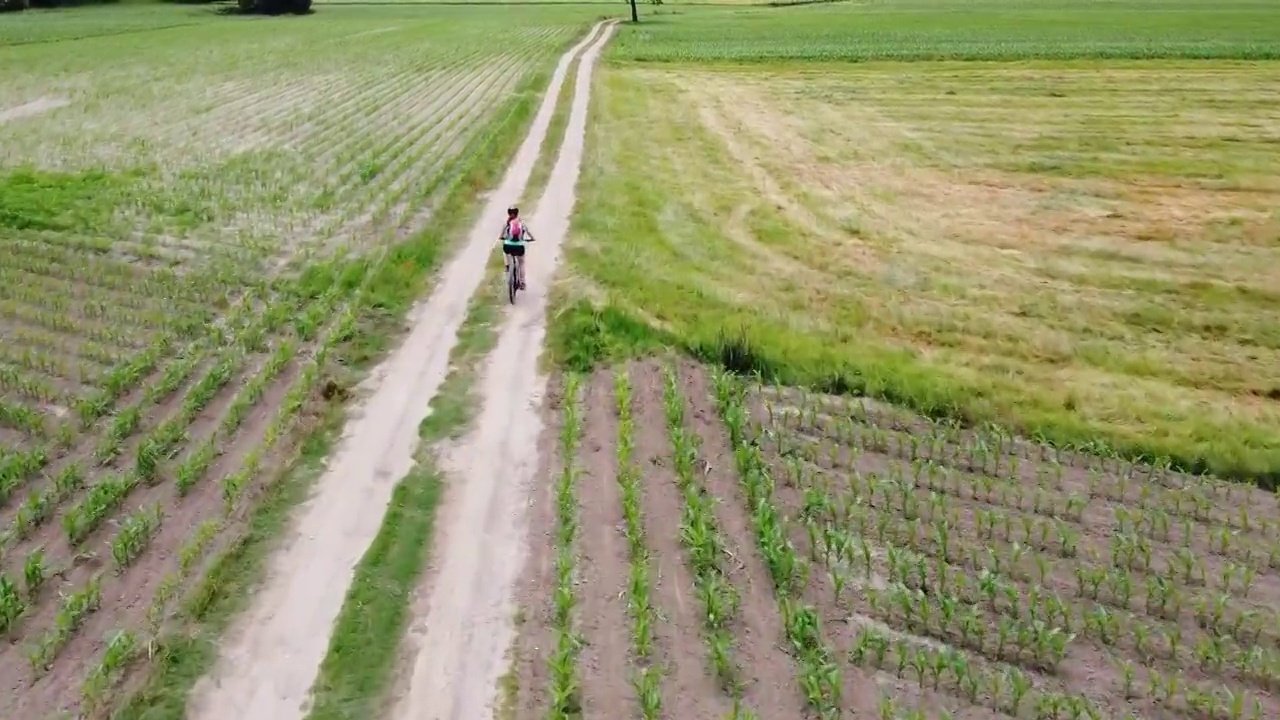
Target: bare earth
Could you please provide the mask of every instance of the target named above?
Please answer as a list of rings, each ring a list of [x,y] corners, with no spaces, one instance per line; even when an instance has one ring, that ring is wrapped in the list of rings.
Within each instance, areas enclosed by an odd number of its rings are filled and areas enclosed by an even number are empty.
[[[21,105],[0,110],[0,123],[17,120],[42,114],[68,105],[70,101],[64,98],[42,97],[36,100]]]
[[[959,720],[1058,718],[1280,718],[1275,692],[1280,546],[1274,539],[1280,507],[1273,493],[936,424],[890,406],[771,387],[746,389],[747,427],[736,441],[718,415],[714,376],[688,360],[649,360],[591,374],[580,397],[551,393],[549,431],[542,440],[555,462],[544,462],[528,528],[533,557],[519,583],[522,624],[513,655],[515,720],[536,720],[580,706],[583,719],[637,717],[643,703],[679,720],[801,719],[824,707],[830,717],[955,718]],[[646,584],[657,620],[647,631],[660,676],[650,695],[637,696],[637,600]],[[552,702],[556,648],[564,633],[581,640],[574,658],[576,688],[558,704]],[[555,457],[564,403],[576,403],[583,422],[576,457]],[[624,440],[633,444],[642,490],[628,506],[618,464]],[[561,467],[573,463],[579,470],[565,511],[551,491]],[[553,530],[562,511],[576,513],[578,533],[566,547]],[[555,557],[565,549],[577,556],[573,581],[559,586]],[[631,426],[620,421],[615,379],[629,377]],[[737,465],[751,443],[768,471],[744,476]],[[641,552],[629,552],[628,507],[642,519]],[[707,604],[713,576],[733,591],[736,602]],[[697,437],[688,456],[677,447],[673,426]],[[565,591],[574,596],[568,624],[556,612]],[[1029,633],[1049,631],[1063,641],[1059,651]],[[728,644],[713,643],[714,626],[728,628]],[[1229,700],[1245,712],[1228,714]]]
[[[511,198],[520,196],[536,160],[570,61],[594,36],[599,38],[582,63],[587,69],[607,36],[598,27],[560,59],[541,107],[515,159],[470,236],[469,242],[444,270],[437,291],[412,314],[409,338],[370,378],[370,392],[309,501],[300,509],[293,537],[277,555],[261,592],[230,632],[214,670],[198,684],[189,703],[188,716],[195,719],[285,720],[304,717],[308,695],[356,565],[378,530],[395,484],[411,469],[419,425],[448,370],[448,360],[470,299],[483,279],[485,263],[493,245],[493,224]],[[487,512],[484,489],[522,476],[519,453],[533,450],[533,441],[515,430],[537,427],[536,407],[530,405],[526,422],[512,406],[521,392],[541,392],[534,365],[544,330],[545,287],[550,278],[558,239],[567,227],[585,120],[585,84],[581,70],[568,137],[547,193],[559,202],[543,202],[533,220],[546,249],[530,267],[530,293],[523,297],[496,350],[486,387],[488,398],[475,447],[485,453],[470,474],[466,491],[482,493],[454,500],[456,507],[446,516],[465,520],[463,534],[452,528],[443,551],[450,554],[442,585],[485,608],[504,606],[501,594],[471,597],[474,567],[466,564],[481,544],[498,565],[515,567],[517,536],[483,537],[490,526],[511,528],[510,518]],[[416,700],[428,683],[415,682],[408,707],[415,717],[442,717],[429,702],[446,702],[467,717],[480,717],[463,711],[486,704],[491,691],[478,674],[466,673],[467,684],[449,683],[457,697],[436,696],[429,701]],[[495,637],[470,638],[464,633],[451,637],[469,671],[496,666],[480,648],[496,647],[499,662],[506,643],[495,630]],[[456,616],[454,603],[445,603],[443,623],[456,632],[491,618],[466,607]],[[433,655],[445,657],[437,643]]]
[[[565,139],[545,192],[529,221],[539,240],[527,269],[529,292],[521,296],[505,320],[483,376],[484,403],[477,427],[448,462],[453,475],[465,477],[465,482],[452,483],[440,518],[449,519],[437,551],[439,564],[426,597],[426,619],[416,624],[408,640],[416,649],[408,691],[394,704],[393,719],[470,720],[492,716],[497,681],[507,667],[506,654],[514,639],[515,584],[525,560],[526,512],[539,460],[540,414],[548,379],[536,367],[545,334],[547,295],[575,199],[575,187],[580,169],[592,71],[599,54],[614,30],[609,22],[587,50],[580,61]],[[555,86],[546,97],[555,98]]]

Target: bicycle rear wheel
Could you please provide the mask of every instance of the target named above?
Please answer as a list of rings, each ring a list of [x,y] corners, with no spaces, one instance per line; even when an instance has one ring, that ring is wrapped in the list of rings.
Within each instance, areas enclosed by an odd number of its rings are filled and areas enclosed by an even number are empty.
[[[513,257],[509,267],[507,284],[508,288],[509,302],[514,304],[516,294],[518,290],[518,264],[521,260],[517,257]]]

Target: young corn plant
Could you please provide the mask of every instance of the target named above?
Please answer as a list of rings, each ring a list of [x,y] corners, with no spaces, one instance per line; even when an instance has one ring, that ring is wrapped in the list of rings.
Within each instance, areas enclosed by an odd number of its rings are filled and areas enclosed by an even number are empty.
[[[580,681],[577,664],[581,644],[574,627],[573,612],[576,603],[575,586],[575,544],[578,532],[578,518],[575,456],[581,435],[580,387],[582,379],[577,373],[566,376],[566,399],[560,438],[563,466],[555,484],[556,520],[555,532],[556,554],[555,567],[556,585],[553,597],[553,610],[555,641],[549,658],[550,678],[548,720],[568,720],[581,717],[582,711]]]
[[[124,442],[139,426],[142,418],[141,407],[136,405],[119,412],[113,419],[105,435],[95,450],[94,455],[99,465],[110,464],[120,453]]]
[[[78,544],[90,535],[124,500],[127,495],[139,482],[136,475],[116,475],[101,480],[90,488],[81,501],[67,511],[63,518],[63,527],[69,540],[73,545]]]
[[[92,710],[103,707],[108,692],[115,683],[119,681],[129,663],[139,656],[144,647],[136,634],[127,630],[117,632],[108,643],[97,666],[92,669],[82,684],[81,695],[86,707]]]
[[[17,585],[4,573],[0,571],[0,634],[7,634],[27,608],[27,603],[20,592]]]
[[[83,467],[77,463],[70,463],[53,477],[53,485],[34,492],[20,505],[13,519],[9,533],[15,539],[20,541],[29,537],[32,532],[45,524],[53,515],[60,504],[76,494],[83,486],[85,477]]]
[[[684,402],[675,372],[666,367],[665,374],[664,405],[668,434],[674,451],[676,478],[685,499],[681,522],[681,538],[694,578],[695,587],[704,611],[703,630],[713,671],[724,690],[737,698],[741,693],[740,669],[732,656],[733,639],[731,624],[737,614],[739,598],[722,566],[728,551],[715,517],[714,500],[695,477],[698,449],[695,438],[684,426]]]
[[[32,668],[38,675],[47,672],[60,651],[83,624],[89,615],[97,610],[101,603],[101,580],[95,576],[78,592],[64,596],[54,621],[54,626],[44,632],[34,646],[28,649],[27,657]]]
[[[157,503],[150,508],[143,508],[123,519],[118,532],[109,543],[113,559],[118,571],[127,568],[140,557],[160,528],[163,521],[163,512]]]
[[[728,432],[740,478],[751,514],[758,547],[773,581],[786,635],[796,657],[800,670],[799,682],[809,710],[824,720],[840,718],[842,683],[839,665],[833,661],[830,649],[823,643],[817,610],[795,599],[807,575],[807,570],[788,538],[786,523],[772,501],[774,481],[756,438],[750,436],[751,426],[746,404],[746,389],[738,379],[718,370],[713,376],[713,385],[719,414]]]
[[[36,549],[27,555],[24,565],[24,572],[25,588],[27,597],[33,600],[38,596],[48,576],[48,572],[43,549]]]
[[[628,607],[632,623],[632,648],[638,667],[632,678],[643,720],[655,720],[661,716],[660,672],[654,661],[654,630],[659,621],[651,597],[650,568],[642,515],[642,490],[640,472],[634,460],[634,421],[631,410],[631,387],[626,369],[620,369],[615,376],[615,393],[618,424],[617,462],[624,521],[624,532],[628,543],[629,564]]]

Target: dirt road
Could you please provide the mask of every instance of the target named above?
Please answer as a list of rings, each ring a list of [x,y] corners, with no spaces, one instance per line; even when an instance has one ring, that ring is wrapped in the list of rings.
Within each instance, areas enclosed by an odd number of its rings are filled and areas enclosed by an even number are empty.
[[[194,720],[301,720],[304,707],[358,561],[376,535],[395,484],[411,469],[419,425],[448,371],[448,360],[471,297],[480,284],[506,204],[522,194],[538,155],[571,59],[594,38],[601,38],[602,25],[597,25],[582,41],[561,58],[532,127],[464,247],[446,267],[433,294],[411,314],[411,330],[403,345],[375,371],[369,382],[371,392],[348,424],[339,448],[316,485],[312,497],[299,509],[291,538],[276,555],[268,578],[250,608],[228,633],[215,669],[192,691],[187,715]],[[520,299],[521,323],[536,317],[540,328],[545,296],[540,295],[549,278],[552,252],[567,220],[559,226],[534,224],[542,239],[530,277],[532,292]],[[527,360],[532,368],[533,356],[503,354],[509,332],[498,348],[500,375],[512,375]],[[570,127],[570,137],[580,156],[583,119],[574,100],[579,125]],[[558,167],[550,188],[564,188],[563,171]],[[499,481],[488,472],[475,478],[481,484]],[[481,537],[487,522],[471,528]],[[474,537],[461,545],[492,541]],[[485,427],[494,421],[486,408]]]
[[[614,30],[611,24],[583,55],[578,71],[564,143],[545,192],[529,221],[538,238],[527,269],[529,290],[507,316],[483,375],[484,404],[476,428],[449,460],[447,471],[466,482],[453,482],[440,516],[445,532],[437,546],[437,566],[427,598],[425,620],[415,625],[409,639],[416,649],[409,689],[395,705],[393,720],[479,720],[493,717],[496,683],[506,668],[505,657],[514,637],[514,587],[525,557],[526,511],[539,454],[540,408],[547,384],[537,365],[546,329],[547,294],[573,207],[583,148],[591,77],[597,56]]]

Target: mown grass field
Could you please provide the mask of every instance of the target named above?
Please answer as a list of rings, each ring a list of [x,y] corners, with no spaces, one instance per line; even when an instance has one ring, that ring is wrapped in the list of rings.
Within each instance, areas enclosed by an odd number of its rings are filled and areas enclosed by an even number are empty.
[[[779,381],[872,393],[929,414],[995,422],[1065,445],[1153,458],[1273,484],[1280,470],[1280,338],[1276,333],[1280,256],[1280,120],[1274,55],[1280,47],[1280,11],[1265,3],[927,3],[906,1],[787,9],[690,10],[623,31],[601,72],[564,296],[579,309],[561,314],[561,352],[572,360],[674,343],[706,357],[760,370]]]
[[[0,78],[0,480],[0,629],[9,643],[0,659],[0,677],[11,691],[0,704],[5,718],[106,713],[127,674],[160,657],[188,686],[209,658],[212,639],[186,625],[230,610],[225,593],[240,584],[269,527],[279,527],[300,491],[274,489],[297,458],[318,459],[334,405],[347,396],[353,370],[384,347],[470,213],[475,194],[501,172],[534,107],[554,59],[597,14],[586,10],[441,8],[428,14],[384,8],[333,9],[291,22],[218,17],[207,10],[158,6],[25,14],[0,29],[0,66],[23,69]]]

